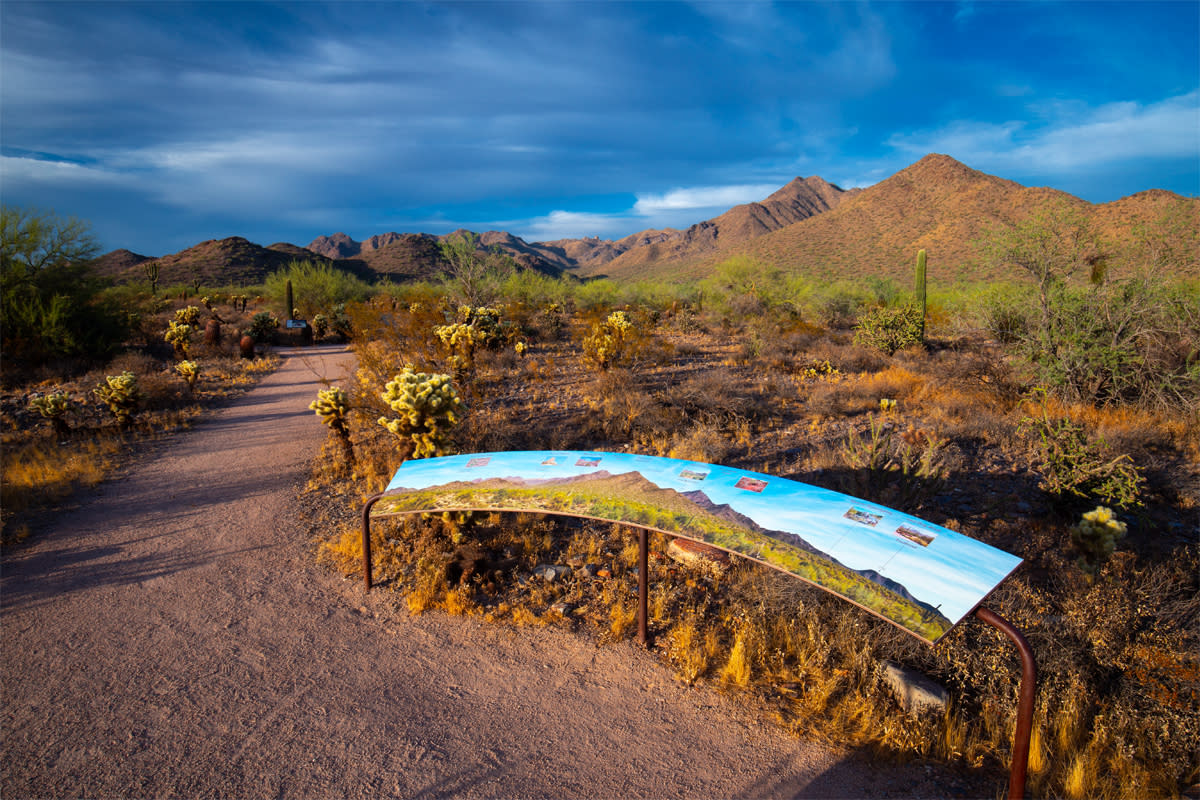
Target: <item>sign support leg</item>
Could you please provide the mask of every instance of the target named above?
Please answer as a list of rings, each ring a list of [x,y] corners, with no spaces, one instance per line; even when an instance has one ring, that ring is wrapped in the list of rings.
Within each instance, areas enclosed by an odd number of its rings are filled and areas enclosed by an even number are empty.
[[[1003,632],[1016,646],[1021,658],[1022,670],[1011,766],[1008,800],[1023,800],[1025,790],[1036,690],[1036,667],[1033,651],[1022,633],[1007,621],[986,607],[980,606],[975,610],[975,616]]]
[[[648,643],[647,628],[648,606],[648,530],[639,527],[638,586],[639,593],[638,604],[638,640],[645,647]]]
[[[384,495],[378,494],[367,500],[362,513],[362,565],[365,588],[368,592],[372,587],[372,566],[370,544],[370,513],[372,508]]]

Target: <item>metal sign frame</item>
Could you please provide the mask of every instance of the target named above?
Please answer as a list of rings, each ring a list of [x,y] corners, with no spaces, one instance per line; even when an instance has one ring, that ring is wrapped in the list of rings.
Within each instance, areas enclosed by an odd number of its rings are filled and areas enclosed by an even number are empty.
[[[769,566],[822,589],[932,644],[970,614],[1003,632],[1018,649],[1022,670],[1009,790],[1010,800],[1024,796],[1036,687],[1036,667],[1032,650],[1022,633],[980,602],[1015,569],[1021,560],[952,531],[868,501],[773,476],[703,463],[654,457],[584,451],[527,451],[514,453],[471,454],[407,462],[398,469],[387,490],[366,500],[362,513],[362,566],[366,590],[373,588],[369,521],[378,503],[391,500],[374,516],[391,516],[450,511],[522,512],[595,519],[638,529],[638,641],[648,644],[648,532],[655,531],[716,546],[734,555]],[[682,522],[679,513],[648,521],[643,514],[595,514],[596,504],[563,504],[562,493],[581,490],[587,480],[614,477],[601,467],[632,468],[616,477],[651,475],[654,488],[675,493],[714,476],[734,491],[708,490],[720,500],[744,491],[756,495],[760,511],[768,487],[780,497],[824,503],[839,512],[803,520],[802,530],[813,531],[813,525],[839,525],[857,531],[856,524],[876,535],[881,529],[896,536],[896,547],[909,548],[919,558],[937,537],[971,548],[963,551],[996,559],[992,575],[982,582],[982,594],[962,613],[932,639],[847,594],[763,557],[760,543],[757,556],[727,539],[717,541]],[[856,572],[799,537],[794,531],[772,530],[772,547],[779,540],[815,553],[849,573]],[[706,507],[720,509],[724,516],[761,531],[754,521],[698,492],[685,492]],[[872,580],[898,587],[906,599],[916,602],[903,586],[870,570]],[[659,495],[650,490],[650,498],[660,498],[678,513],[679,505],[670,493]],[[613,513],[614,505],[603,503],[599,508]],[[638,485],[638,497],[645,501],[644,486]],[[977,567],[981,561],[973,557],[969,562]]]

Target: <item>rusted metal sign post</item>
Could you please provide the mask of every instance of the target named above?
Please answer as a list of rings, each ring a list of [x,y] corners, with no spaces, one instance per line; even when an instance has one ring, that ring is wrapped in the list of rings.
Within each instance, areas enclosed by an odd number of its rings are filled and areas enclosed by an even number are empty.
[[[638,528],[638,638],[644,645],[648,638],[648,531],[705,543],[786,573],[833,594],[932,644],[970,614],[1002,631],[1015,644],[1023,664],[1009,790],[1011,800],[1024,796],[1036,687],[1036,666],[1028,642],[1010,623],[980,604],[1021,563],[1020,559],[964,535],[863,499],[777,477],[703,463],[628,454],[568,451],[529,451],[462,455],[405,462],[383,493],[367,500],[362,513],[363,574],[367,590],[372,587],[371,517],[450,511],[528,512],[596,519]]]

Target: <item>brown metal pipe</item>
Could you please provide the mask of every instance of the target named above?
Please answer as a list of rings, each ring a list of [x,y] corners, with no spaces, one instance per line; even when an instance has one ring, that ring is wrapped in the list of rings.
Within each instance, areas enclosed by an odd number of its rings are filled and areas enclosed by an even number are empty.
[[[639,593],[638,618],[638,640],[645,647],[648,642],[648,554],[648,531],[644,528],[639,528],[638,582]]]
[[[1012,762],[1010,769],[1009,800],[1024,800],[1036,691],[1036,666],[1032,649],[1022,633],[1010,623],[988,608],[981,606],[975,610],[975,616],[1003,632],[1016,646],[1021,658],[1022,675],[1019,693],[1016,728],[1014,735]]]
[[[370,512],[375,503],[379,501],[384,495],[379,493],[367,500],[362,513],[362,565],[365,587],[368,592],[372,587],[372,565],[370,545]]]

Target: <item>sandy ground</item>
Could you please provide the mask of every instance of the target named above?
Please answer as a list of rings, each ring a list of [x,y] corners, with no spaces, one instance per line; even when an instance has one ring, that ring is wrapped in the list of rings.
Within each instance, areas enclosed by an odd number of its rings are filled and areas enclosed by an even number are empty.
[[[916,765],[883,765],[794,739],[742,706],[734,696],[684,687],[634,643],[600,648],[563,630],[513,630],[438,614],[411,617],[393,610],[387,592],[370,592],[317,566],[294,497],[326,430],[308,409],[322,377],[338,379],[352,362],[342,348],[284,352],[283,367],[240,400],[145,454],[125,474],[51,519],[31,541],[5,556],[0,579],[0,630],[3,634],[0,793],[4,797],[587,797],[933,797],[969,794],[952,775]]]

